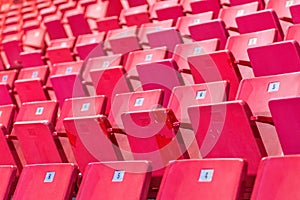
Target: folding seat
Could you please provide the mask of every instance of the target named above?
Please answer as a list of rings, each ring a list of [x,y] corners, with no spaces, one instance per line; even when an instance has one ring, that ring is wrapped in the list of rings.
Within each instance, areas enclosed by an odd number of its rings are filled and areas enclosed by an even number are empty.
[[[206,40],[189,43],[183,44],[177,44],[174,50],[173,57],[172,57],[176,62],[179,68],[179,71],[182,72],[189,71],[190,69],[189,65],[187,60],[188,56],[203,54],[215,51],[218,49],[219,43],[218,39],[209,39],[211,40]]]
[[[292,22],[295,24],[299,24],[300,22],[299,8],[300,10],[299,2],[298,4],[292,5],[290,6],[290,10],[292,18]]]
[[[126,62],[126,58],[129,52],[141,49],[136,32],[137,31],[132,31],[126,32],[126,29],[125,31],[120,33],[121,34],[116,34],[109,37],[108,40],[109,43],[113,53],[116,54],[124,54],[124,59]]]
[[[61,109],[65,99],[69,98],[80,97],[84,97],[88,95],[88,94],[87,90],[85,86],[82,82],[82,78],[81,75],[76,72],[71,72],[73,73],[63,74],[59,74],[50,76],[50,80],[57,100],[58,100]],[[64,87],[61,86],[63,85]]]
[[[54,101],[38,101],[40,102],[23,103],[21,107],[15,123],[13,127],[13,133],[12,135],[17,137],[18,141],[24,157],[26,164],[47,163],[54,163],[67,162],[67,158],[60,142],[55,134],[53,129],[55,125],[54,121],[57,115],[58,104]]]
[[[247,186],[252,180],[256,174],[260,160],[264,156],[266,156],[266,152],[262,143],[257,127],[250,119],[251,115],[252,115],[250,110],[246,103],[242,101],[232,101],[220,103],[192,106],[188,108],[189,118],[190,118],[195,135],[196,140],[200,149],[200,153],[203,158],[241,158],[247,160],[248,164],[247,177]],[[238,122],[239,126],[235,126]]]
[[[90,73],[91,78],[94,88],[96,94],[99,95],[105,95],[107,98],[106,113],[108,113],[111,108],[111,102],[112,102],[115,95],[119,93],[129,92],[132,91],[132,87],[128,80],[127,80],[124,68],[121,66],[113,66],[113,67],[91,70]]]
[[[99,33],[100,32],[107,32],[107,31],[121,28],[119,24],[119,20],[117,16],[110,16],[112,17],[107,17],[101,18],[96,21]]]
[[[21,156],[19,156],[18,152],[15,147],[13,141],[13,137],[10,137],[11,132],[13,123],[16,116],[16,106],[12,104],[8,105],[0,106],[0,149],[2,153],[0,155],[0,165],[13,165],[17,167],[19,171],[20,170],[22,169],[22,165],[21,160],[20,161]]]
[[[285,40],[296,40],[299,44],[300,40],[299,34],[300,28],[300,24],[296,24],[289,26],[289,28],[287,30],[287,32],[285,36]]]
[[[213,13],[212,11],[208,11],[208,12],[196,14],[179,17],[176,23],[176,27],[179,32],[184,36],[189,36],[190,34],[188,27],[190,25],[199,24],[197,23],[202,23],[203,21],[207,21],[212,19],[213,15]]]
[[[198,41],[210,39],[219,39],[220,43],[220,49],[224,49],[225,47],[226,42],[229,35],[225,27],[225,25],[223,21],[219,19],[214,19],[216,20],[213,20],[194,25],[190,25],[189,28],[190,34],[192,39],[196,41]]]
[[[201,13],[209,11],[213,11],[213,17],[216,18],[218,17],[219,11],[221,7],[219,1],[220,0],[195,0],[197,1],[192,1],[190,4],[192,12],[192,13],[197,14],[197,13]]]
[[[149,63],[141,63],[136,66],[140,81],[141,81],[143,90],[163,89],[164,91],[164,97],[163,106],[166,107],[167,105],[172,92],[173,87],[183,85],[183,80],[178,71],[178,67],[176,63],[173,59],[164,59],[166,60],[162,60]],[[168,77],[167,79],[165,78]]]
[[[27,47],[29,47],[35,49],[44,49],[45,45],[45,41],[44,40],[46,32],[45,29],[41,28],[37,28],[37,29],[30,30],[25,33],[23,39],[23,45]]]
[[[250,62],[247,51],[248,49],[270,44],[276,41],[276,38],[277,34],[275,29],[269,29],[267,30],[259,31],[257,32],[247,33],[229,37],[225,48],[226,49],[230,50],[234,56],[237,63],[242,65],[246,65],[249,66]]]
[[[105,109],[107,100],[105,96],[103,95],[99,95],[97,96],[83,97],[66,99],[62,108],[59,116],[56,122],[56,124],[55,129],[58,134],[65,133],[65,128],[64,130],[63,122],[64,118],[70,117],[74,117],[91,116],[101,114],[105,114]]]
[[[150,17],[148,11],[148,5],[139,5],[141,6],[131,7],[127,9],[123,9],[122,14],[121,12],[121,17],[123,17],[127,26],[131,26],[135,25],[139,27],[143,24],[146,23],[150,22]]]
[[[176,45],[179,44],[183,43],[183,40],[180,34],[176,29],[177,28],[170,28],[150,33],[147,34],[147,37],[149,42],[149,46],[152,48],[154,48],[166,46],[168,51],[168,53],[167,57],[170,58],[172,57],[174,50]]]
[[[9,84],[7,85],[11,88],[13,88],[14,84],[15,79],[16,80],[18,73],[19,72],[16,69],[12,70],[0,71],[0,82],[2,83],[4,83]]]
[[[0,83],[0,92],[1,94],[0,105],[14,104],[17,105],[14,96],[13,92],[10,87],[7,83]]]
[[[161,89],[157,89],[153,90],[138,91],[127,93],[122,93],[116,94],[112,103],[112,106],[108,116],[109,121],[112,127],[113,131],[121,132],[124,131],[124,128],[121,117],[122,113],[123,113],[131,111],[137,111],[154,109],[163,107],[162,106],[164,91]]]
[[[191,125],[187,110],[189,106],[196,105],[201,105],[211,103],[217,103],[222,102],[227,100],[228,96],[229,82],[225,81],[221,81],[219,82],[214,82],[199,84],[182,86],[174,87],[169,101],[168,108],[172,109],[177,119],[179,120],[180,124],[179,130],[184,144],[183,148],[188,152],[190,158],[201,158],[201,155],[199,155],[199,148],[195,141],[195,136],[193,131]]]
[[[23,19],[22,30],[23,28],[24,33],[28,33],[27,32],[35,29],[39,29],[41,26],[41,22],[36,20],[36,18],[33,18],[36,16],[28,16],[28,20],[27,18],[25,22],[25,19]],[[32,18],[34,19],[31,19]]]
[[[46,100],[50,99],[48,92],[46,91],[44,86],[46,83],[49,72],[48,66],[46,65],[44,66],[28,68],[24,68],[20,73],[17,80],[14,83],[16,91],[21,102],[21,103],[25,102],[38,101]]]
[[[150,17],[153,19],[157,19],[160,21],[169,19],[173,19],[175,24],[178,18],[184,15],[182,6],[179,4],[178,4],[176,0],[171,0],[169,1],[159,2],[155,2],[149,9]]]
[[[1,178],[0,193],[0,198],[4,200],[12,199],[11,198],[16,182],[16,174],[17,170],[15,166],[11,165],[0,165]]]
[[[21,174],[15,191],[13,195],[12,199],[18,199],[22,198],[29,199],[38,199],[42,198],[47,199],[71,199],[73,194],[78,174],[77,168],[74,164],[68,163],[58,163],[56,164],[44,164],[26,165]]]
[[[230,30],[237,31],[238,31],[237,26],[235,19],[236,17],[241,16],[247,14],[253,13],[257,11],[259,6],[259,3],[256,1],[248,3],[245,4],[227,7],[223,7],[220,11],[219,16],[219,18],[223,20],[226,25],[226,28]]]
[[[137,32],[137,26],[132,26],[130,27],[115,29],[108,31],[106,37],[106,43],[104,44],[107,49],[111,49],[112,48],[109,40],[111,39],[115,39],[124,38],[125,41],[128,37],[129,39],[127,40],[130,40],[136,36]],[[134,41],[133,47],[136,46],[135,41]],[[116,54],[115,52],[112,53]],[[118,47],[117,44],[116,47]],[[115,43],[117,43],[116,41]]]
[[[236,21],[238,28],[239,33],[241,34],[260,31],[275,28],[277,31],[277,39],[275,40],[279,41],[283,40],[284,36],[283,30],[282,29],[278,18],[277,15],[274,10],[268,9],[266,10],[258,11],[254,13],[247,14],[242,16],[236,17]]]
[[[287,73],[296,72],[300,71],[300,48],[298,42],[292,40],[284,41],[257,47],[252,47],[248,49],[248,52],[253,70],[255,76],[263,76],[281,74]]]
[[[25,52],[21,52],[20,55],[20,61],[23,68],[39,66],[45,65],[46,63],[44,59],[43,52],[42,50],[31,50],[33,51]]]
[[[113,54],[115,55],[110,55],[97,57],[89,58],[85,63],[83,67],[83,71],[84,70],[82,75],[84,80],[88,82],[91,82],[90,73],[91,70],[93,70],[115,66],[121,65],[122,61],[122,55],[120,54]]]
[[[7,68],[19,68],[20,66],[20,52],[24,51],[23,50],[22,45],[21,46],[22,42],[21,35],[11,35],[13,36],[8,36],[3,38],[1,43],[2,45],[3,50],[5,54],[9,65]]]
[[[144,63],[156,61],[161,60],[165,58],[167,53],[167,49],[164,47],[160,47],[162,48],[157,48],[142,50],[134,51],[129,53],[127,60],[124,66],[125,71],[126,70],[128,79],[129,78],[134,78],[138,79],[138,75],[136,69],[136,65],[140,63]]]
[[[44,20],[44,24],[46,28],[48,34],[51,40],[59,39],[64,38],[68,38],[68,36],[63,24],[62,25],[61,18],[62,17],[55,15],[50,15],[52,16],[47,16]]]
[[[299,125],[298,118],[299,101],[299,97],[298,96],[294,97],[288,97],[282,98],[270,99],[269,103],[269,107],[276,130],[284,155],[291,154],[299,154],[299,139],[298,135],[299,129],[298,130]]]
[[[83,12],[79,10],[73,9],[75,10],[68,11],[66,14],[67,19],[71,29],[73,36],[76,37],[80,35],[89,34],[93,33],[92,32]]]
[[[168,19],[170,20],[166,20],[149,23],[142,24],[140,28],[138,33],[138,37],[140,42],[140,44],[144,44],[144,45],[149,43],[147,36],[148,33],[150,33],[163,30],[163,29],[167,29],[171,27],[172,27],[173,21],[172,19]]]
[[[80,169],[83,171],[89,162],[101,161],[122,160],[125,158],[132,160],[130,147],[128,148],[127,136],[122,134],[111,134],[114,133],[122,133],[124,127],[121,120],[121,114],[129,110],[136,110],[154,108],[161,102],[162,94],[162,90],[156,90],[154,91],[146,91],[131,93],[125,93],[116,95],[113,102],[113,106],[108,119],[104,115],[100,115],[84,117],[65,118],[64,125],[71,144],[73,149],[74,154]]]
[[[68,38],[64,39],[60,39],[52,40],[50,46],[47,48],[46,53],[47,56],[51,63],[54,64],[63,62],[67,62],[74,61],[73,54],[72,52],[75,40],[75,38]]]
[[[226,50],[221,50],[223,51],[218,51],[201,55],[192,56],[188,57],[188,60],[195,84],[225,80],[229,80],[230,86],[228,100],[232,100],[235,99],[237,91],[238,91],[239,83],[242,78],[237,66],[234,61],[235,60],[233,56],[230,51]],[[205,68],[202,67],[205,66]]]
[[[58,6],[58,10],[64,15],[66,12],[71,10],[75,10],[77,6],[77,2],[71,1],[69,1],[65,3]]]
[[[76,198],[80,200],[88,198],[89,199],[121,199],[125,197],[129,199],[136,199],[147,200],[147,194],[151,177],[151,163],[148,161],[120,161],[118,162],[105,162],[91,163],[88,165],[86,170]]]
[[[76,51],[80,59],[82,60],[86,59],[89,55],[91,51],[97,47],[97,54],[95,51],[94,55],[95,54],[98,56],[103,56],[107,54],[103,48],[103,46],[102,42],[104,41],[105,33],[103,32],[100,33],[96,34],[81,35],[77,38],[75,46]]]
[[[299,155],[291,155],[289,156],[267,157],[263,159],[260,164],[251,199],[295,199],[300,198],[298,190],[298,181],[299,159]]]
[[[269,0],[266,5],[266,9],[273,9],[275,11],[279,18],[280,19],[287,21],[292,22],[292,18],[289,7],[292,6],[292,5],[300,3],[300,1],[298,0]]]
[[[39,13],[43,20],[45,20],[46,17],[51,16],[57,14],[58,14],[58,8],[56,6],[52,6],[51,4],[51,6],[40,9],[40,12]],[[44,22],[45,24],[45,21]]]
[[[241,81],[238,93],[236,99],[242,100],[246,102],[249,106],[253,114],[251,120],[257,124],[262,139],[266,150],[269,156],[276,155],[282,155],[282,149],[274,126],[272,120],[270,120],[271,114],[268,105],[268,101],[272,98],[281,98],[291,96],[299,96],[299,84],[300,73],[287,73],[289,74],[284,74],[269,76],[265,76],[257,77],[249,79],[245,79]],[[258,103],[257,99],[261,99]]]
[[[230,6],[233,6],[240,5],[252,2],[259,2],[259,9],[261,10],[265,8],[265,1],[263,0],[229,0]]]
[[[247,167],[246,161],[242,159],[206,159],[198,160],[179,160],[171,162],[167,168],[164,174],[157,198],[158,200],[165,199],[195,199],[199,198],[204,199],[242,199],[242,188],[246,173]]]

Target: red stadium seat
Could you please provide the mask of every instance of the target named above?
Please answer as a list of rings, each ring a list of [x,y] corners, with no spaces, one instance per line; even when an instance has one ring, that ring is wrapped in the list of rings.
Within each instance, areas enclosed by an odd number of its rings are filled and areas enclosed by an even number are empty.
[[[258,199],[290,199],[299,198],[298,187],[298,180],[299,160],[300,160],[298,155],[291,156],[269,157],[263,159],[260,164],[251,199],[255,200]]]
[[[6,200],[10,199],[13,193],[14,187],[15,187],[17,171],[15,166],[11,165],[0,165],[1,180],[0,191],[0,198]]]
[[[219,18],[223,20],[226,25],[226,28],[230,30],[237,31],[236,17],[251,13],[252,13],[258,10],[258,7],[259,3],[257,2],[252,2],[250,3],[228,7],[224,7],[220,10],[219,17]]]
[[[231,6],[241,5],[244,4],[252,2],[259,2],[259,9],[264,9],[265,5],[265,1],[263,0],[229,0]]]
[[[278,42],[271,44],[263,45],[265,46],[252,47],[248,49],[248,54],[250,58],[251,65],[253,69],[255,76],[262,76],[282,74],[287,73],[296,72],[300,71],[300,48],[298,42],[294,41],[281,41],[283,42]]]
[[[268,9],[269,10],[264,10],[237,17],[236,22],[238,26],[238,30],[240,34],[255,32],[264,30],[269,29],[273,29],[274,27],[277,31],[277,39],[275,40],[279,41],[283,40],[284,36],[284,34],[278,18],[277,15],[274,10]]]
[[[165,108],[168,104],[169,99],[172,93],[172,91],[173,87],[183,85],[183,80],[178,71],[178,67],[176,63],[173,59],[164,59],[166,60],[157,61],[149,63],[141,63],[136,66],[142,86],[143,90],[163,89],[164,91],[164,98],[163,105]],[[165,78],[168,77],[167,79]]]
[[[282,155],[282,151],[280,143],[277,136],[275,128],[272,124],[268,118],[272,116],[271,115],[268,105],[268,101],[272,98],[281,98],[291,96],[295,96],[299,95],[299,84],[300,73],[290,73],[288,74],[282,74],[278,75],[257,77],[249,79],[245,79],[241,81],[238,93],[236,99],[243,100],[248,104],[253,114],[252,120],[256,121],[259,129],[262,140],[269,156],[272,155]],[[257,101],[259,98],[259,102]]]
[[[232,100],[235,99],[236,95],[239,85],[239,83],[242,78],[237,66],[234,61],[235,60],[231,53],[227,50],[222,50],[224,51],[219,51],[205,54],[201,55],[192,56],[188,57],[188,62],[190,63],[190,67],[195,83],[197,84],[201,83],[218,81],[225,80],[229,80],[230,86],[228,100]],[[201,67],[205,65],[205,68]]]
[[[194,25],[190,25],[189,27],[190,35],[191,33],[191,38],[196,41],[199,41],[211,39],[219,39],[220,43],[220,49],[224,49],[225,47],[226,42],[229,35],[225,27],[225,25],[223,21],[219,19],[214,19],[216,20],[213,20]]]
[[[298,136],[299,128],[298,130],[299,124],[298,119],[299,111],[298,113],[299,105],[299,96],[294,97],[288,97],[282,98],[270,99],[269,106],[272,117],[276,130],[284,155],[293,154],[299,154],[300,151],[299,146],[299,134]]]
[[[197,0],[195,1],[191,1],[190,5],[191,7],[192,13],[196,14],[197,13],[202,13],[204,12],[213,11],[213,14],[214,18],[217,18],[219,11],[221,7],[219,1],[220,0]]]
[[[64,62],[69,62],[74,61],[73,54],[74,53],[72,53],[75,40],[75,38],[69,38],[65,39],[60,39],[52,40],[50,45],[47,49],[46,54],[47,52],[47,56],[51,63],[54,64]]]
[[[125,197],[130,199],[134,199],[147,200],[147,194],[151,177],[151,163],[148,161],[122,161],[120,162],[108,162],[90,163],[87,167],[81,184],[76,199],[80,200],[88,198],[92,200],[95,199],[121,199]]]
[[[196,24],[201,23],[204,21],[206,21],[211,20],[213,16],[213,12],[211,11],[208,12],[197,14],[190,15],[179,17],[176,23],[176,27],[179,32],[184,36],[189,36],[190,34],[188,26]]]
[[[188,112],[200,151],[203,158],[241,158],[247,160],[248,166],[247,175],[253,178],[256,174],[260,160],[266,153],[264,148],[256,125],[250,121],[251,111],[244,101],[231,101],[228,102],[195,106],[188,107]],[[238,122],[239,126],[235,126]]]
[[[273,9],[275,11],[279,18],[280,19],[287,21],[292,22],[292,18],[289,7],[292,6],[292,5],[300,3],[300,1],[298,0],[269,0],[266,5],[266,9]]]
[[[250,65],[250,61],[247,53],[247,49],[250,48],[270,44],[276,41],[276,30],[274,29],[268,29],[270,30],[259,31],[257,32],[247,33],[229,37],[225,48],[231,51],[235,58],[238,64],[245,65]]]
[[[165,199],[195,199],[197,198],[214,200],[226,198],[231,199],[238,199],[242,198],[243,181],[244,181],[246,173],[247,165],[246,161],[239,159],[204,159],[202,160],[181,160],[170,162],[169,166],[166,168],[157,198],[158,200]]]
[[[13,199],[25,198],[30,199],[38,199],[42,198],[47,199],[71,199],[73,190],[75,186],[77,177],[77,168],[74,164],[64,163],[58,164],[47,164],[27,165],[23,170],[21,174],[15,191],[13,195]]]

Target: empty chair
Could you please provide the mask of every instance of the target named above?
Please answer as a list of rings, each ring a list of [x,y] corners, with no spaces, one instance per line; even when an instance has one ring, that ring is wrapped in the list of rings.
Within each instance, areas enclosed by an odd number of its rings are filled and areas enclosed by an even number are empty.
[[[285,40],[296,40],[299,44],[300,40],[299,34],[300,30],[300,24],[295,24],[290,26],[289,26],[286,33],[285,38]]]
[[[21,64],[23,68],[29,67],[33,67],[38,66],[45,65],[45,62],[43,58],[44,57],[43,54],[42,50],[32,50],[34,51],[26,52],[21,52],[20,54]]]
[[[209,39],[211,40],[206,40],[189,43],[181,44],[177,44],[174,51],[173,56],[173,58],[176,62],[179,68],[180,73],[181,72],[186,72],[190,70],[190,69],[187,58],[190,56],[196,55],[203,54],[215,51],[218,49],[219,44],[219,40],[217,39]]]
[[[52,40],[50,46],[47,48],[46,53],[48,58],[52,64],[54,64],[64,62],[69,62],[74,61],[73,54],[74,53],[72,53],[75,40],[75,38],[68,38],[66,39],[60,39]]]
[[[259,3],[254,1],[254,2],[247,3],[245,4],[227,7],[223,7],[220,11],[219,16],[219,18],[223,20],[226,25],[226,28],[230,30],[237,31],[236,17],[251,13],[252,13],[258,10]]]
[[[163,89],[164,91],[164,97],[163,106],[166,107],[168,103],[173,87],[183,85],[183,80],[181,76],[178,71],[178,67],[176,63],[173,59],[164,59],[166,60],[157,61],[149,63],[142,63],[138,65],[137,64],[137,69],[142,86],[143,90]],[[168,77],[167,79],[165,78]]]
[[[139,6],[133,7],[125,9],[124,8],[121,14],[121,17],[123,17],[126,25],[129,26],[137,25],[139,28],[142,24],[150,22],[150,18],[147,7],[149,6],[147,5],[141,5]]]
[[[52,40],[56,39],[67,38],[68,36],[64,26],[61,21],[60,17],[56,15],[51,15],[53,16],[49,16],[44,19],[44,23],[46,27],[46,29],[50,39]]]
[[[0,198],[4,200],[6,200],[11,199],[15,186],[16,182],[16,178],[17,170],[15,166],[11,165],[0,165],[1,178],[0,193]]]
[[[295,24],[299,24],[300,23],[299,8],[300,10],[299,2],[298,4],[292,5],[290,6],[290,10],[292,18],[292,22]]]
[[[100,96],[83,97],[66,99],[61,110],[59,117],[57,120],[56,124],[55,129],[57,133],[65,133],[65,128],[64,130],[63,122],[64,118],[70,117],[91,116],[105,113],[106,100],[107,100],[105,96],[103,95],[98,95]]]
[[[167,53],[167,49],[164,47],[160,47],[162,48],[157,48],[151,49],[141,50],[130,52],[129,54],[125,65],[124,68],[126,70],[128,78],[138,78],[138,75],[136,69],[136,65],[140,63],[143,63],[156,61],[161,60],[165,58]]]
[[[212,39],[219,39],[220,43],[220,44],[219,48],[224,50],[226,42],[229,35],[225,27],[225,25],[223,21],[219,19],[214,19],[216,20],[213,20],[194,25],[190,25],[189,28],[190,33],[193,40],[198,41]]]
[[[63,104],[65,99],[69,98],[78,97],[84,97],[88,95],[87,89],[86,88],[84,84],[83,86],[81,75],[75,72],[76,73],[62,74],[54,75],[50,76],[51,83],[57,100],[58,100],[60,106],[61,108]],[[61,86],[63,85],[64,87]]]
[[[247,160],[248,166],[247,175],[249,176],[249,180],[254,177],[257,171],[260,160],[263,156],[266,156],[266,152],[264,148],[256,125],[250,121],[251,111],[245,102],[241,101],[231,101],[229,102],[192,106],[188,108],[189,115],[195,135],[196,140],[200,149],[200,152],[203,158],[241,158]],[[239,126],[235,126],[238,122]]]
[[[107,54],[103,48],[103,43],[105,34],[103,31],[102,33],[94,34],[81,35],[77,38],[75,46],[76,52],[77,52],[80,59],[83,60],[87,58],[88,56],[91,57],[95,57],[95,55],[92,56],[92,54],[90,55],[91,52],[96,48],[97,48],[97,53],[93,53],[96,54],[98,56],[103,56]]]
[[[93,33],[92,32],[86,18],[85,19],[84,13],[83,13],[79,10],[74,9],[74,10],[69,11],[66,13],[66,17],[70,26],[72,33],[74,37],[78,37],[80,35],[89,34]]]
[[[172,27],[173,21],[171,18],[170,20],[166,20],[149,23],[142,24],[140,28],[138,33],[138,37],[140,42],[140,44],[148,44],[149,40],[148,42],[147,34],[153,32],[160,31],[164,29],[168,29],[168,28]]]
[[[18,116],[14,124],[13,129],[13,136],[17,136],[24,157],[27,164],[46,163],[63,162],[67,162],[67,159],[63,149],[59,141],[58,140],[57,135],[53,134],[54,122],[56,118],[57,114],[57,103],[53,101],[39,101],[41,102],[24,103],[20,109]]]
[[[242,188],[246,173],[247,167],[247,163],[242,159],[204,159],[200,160],[181,160],[170,162],[169,166],[166,168],[157,198],[158,200],[169,199],[195,199],[199,198],[204,199],[238,199],[242,198]]]
[[[188,60],[193,78],[196,84],[208,82],[211,82],[225,80],[229,80],[230,87],[229,91],[228,100],[232,100],[235,99],[237,91],[238,91],[239,83],[242,78],[237,66],[234,61],[235,60],[232,54],[227,50],[218,51],[201,55],[192,56],[188,57]]]
[[[149,9],[150,17],[153,19],[158,19],[159,21],[169,19],[173,19],[175,24],[178,17],[183,16],[183,9],[181,5],[176,2],[178,1],[174,0],[170,0],[172,1],[162,2],[155,2]]]
[[[272,115],[272,119],[274,123],[282,149],[282,150],[285,155],[290,154],[299,154],[300,151],[299,146],[299,128],[298,130],[299,124],[298,119],[299,111],[298,113],[299,105],[299,96],[295,97],[288,97],[282,98],[270,99],[269,104],[270,111]]]
[[[119,24],[119,20],[117,16],[110,16],[112,17],[107,17],[101,18],[96,21],[98,30],[100,32],[104,31],[107,32],[107,31],[121,28]]]
[[[92,70],[91,69],[90,74],[96,95],[105,95],[107,98],[106,113],[108,113],[111,108],[111,103],[113,100],[115,95],[119,93],[129,92],[133,90],[125,75],[125,71],[123,67],[121,66],[114,66],[112,67]]]
[[[0,83],[0,92],[1,94],[0,105],[14,104],[17,105],[17,103],[14,96],[13,92],[7,83]]]
[[[273,9],[275,11],[279,18],[280,19],[287,21],[292,22],[292,17],[290,11],[290,6],[291,6],[295,4],[300,3],[300,1],[298,0],[269,0],[266,5],[266,8],[269,9]]]
[[[15,69],[16,70],[12,70],[0,71],[0,82],[2,83],[4,83],[9,84],[7,85],[11,88],[13,88],[14,84],[13,86],[15,80],[17,77],[17,72],[19,72]]]
[[[16,35],[7,36],[3,38],[1,44],[6,57],[9,65],[7,68],[20,68],[20,54],[23,50],[23,46],[21,44],[22,41],[21,36],[16,34]]]
[[[279,41],[283,40],[284,36],[283,30],[282,29],[278,18],[274,10],[268,9],[266,10],[258,11],[254,13],[247,14],[247,15],[240,16],[236,18],[236,22],[238,26],[238,30],[241,34],[260,31],[274,28],[277,30],[277,39],[275,40]]]
[[[83,63],[82,65],[83,71],[82,76],[85,81],[90,82],[91,82],[90,73],[90,71],[98,69],[121,65],[122,61],[122,55],[120,54],[115,54],[113,55],[103,56],[90,58]]]
[[[190,34],[188,27],[190,25],[201,23],[204,21],[206,21],[211,20],[213,16],[213,12],[211,11],[206,12],[197,14],[196,14],[185,16],[179,17],[176,23],[176,27],[179,32],[184,36],[189,36]]]
[[[149,46],[152,48],[154,48],[166,46],[168,51],[168,58],[171,58],[173,54],[175,47],[178,44],[183,43],[182,37],[181,36],[179,32],[174,28],[170,28],[168,29],[164,29],[159,31],[148,33],[147,36],[149,42]]]
[[[106,162],[90,163],[87,167],[84,174],[76,199],[80,200],[88,198],[89,199],[121,199],[125,197],[129,199],[137,199],[146,200],[151,177],[151,163],[148,161],[120,161],[118,162]]]
[[[66,163],[61,163],[59,164],[46,164],[26,165],[21,174],[15,191],[12,199],[18,199],[22,198],[29,199],[38,199],[42,198],[51,199],[72,199],[73,190],[75,186],[78,173],[77,168],[74,164]]]
[[[275,75],[279,74],[295,72],[300,71],[300,48],[298,42],[291,40],[289,41],[284,41],[257,47],[252,47],[248,49],[248,53],[253,71],[255,76],[260,76]]]
[[[298,155],[291,156],[269,157],[264,158],[261,162],[259,168],[252,194],[251,199],[255,200],[258,199],[296,199],[300,198],[298,190],[298,180],[299,160],[300,160]]]
[[[219,0],[204,0],[206,1],[200,0],[192,1],[191,0],[190,4],[192,12],[192,13],[196,14],[197,13],[201,13],[209,11],[213,11],[213,17],[216,18],[217,18],[221,6],[220,5]]]
[[[241,81],[238,93],[236,99],[244,100],[249,106],[253,114],[251,118],[257,125],[266,150],[269,156],[274,155],[282,155],[282,150],[275,128],[269,118],[271,115],[268,105],[268,101],[272,98],[281,98],[291,96],[295,96],[299,95],[299,84],[300,73],[287,73],[289,74],[284,74],[269,76],[264,76],[247,79]],[[259,104],[257,99],[260,99]]]
[[[276,35],[277,37],[276,30],[274,29],[268,29],[270,30],[259,31],[257,32],[247,33],[229,37],[225,48],[231,51],[235,58],[238,64],[245,65],[250,65],[250,61],[247,53],[247,49],[250,48],[270,44],[276,41]]]
[[[232,6],[241,5],[246,3],[255,2],[259,2],[259,9],[264,9],[265,5],[265,1],[263,0],[229,0],[230,5]]]
[[[179,130],[184,143],[183,148],[185,150],[188,152],[190,158],[200,158],[202,157],[199,152],[199,148],[195,140],[195,135],[192,129],[191,123],[188,114],[187,110],[189,106],[206,104],[211,103],[216,103],[226,101],[228,97],[229,85],[228,81],[222,81],[218,82],[214,82],[199,84],[183,86],[178,86],[173,88],[172,94],[169,101],[168,108],[172,109],[176,117],[180,123]]]

